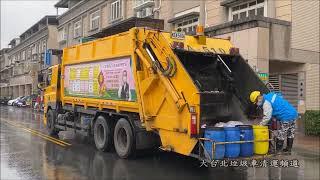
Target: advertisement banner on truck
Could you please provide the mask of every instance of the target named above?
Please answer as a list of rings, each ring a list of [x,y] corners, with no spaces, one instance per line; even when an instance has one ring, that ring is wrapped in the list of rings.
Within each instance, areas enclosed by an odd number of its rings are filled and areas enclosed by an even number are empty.
[[[134,80],[132,72],[131,63],[130,57],[126,57],[120,59],[100,61],[96,62],[81,64],[73,65],[69,65],[65,67],[64,79],[64,91],[66,96],[71,96],[92,98],[113,100],[132,101],[136,101],[136,94]]]

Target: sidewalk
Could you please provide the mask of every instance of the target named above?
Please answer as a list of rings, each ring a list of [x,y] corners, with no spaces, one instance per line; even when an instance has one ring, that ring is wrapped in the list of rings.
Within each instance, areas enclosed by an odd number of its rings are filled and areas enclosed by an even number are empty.
[[[320,137],[314,136],[307,136],[301,132],[296,132],[295,137],[294,143],[293,146],[293,151],[299,151],[313,154],[318,155],[320,155]]]

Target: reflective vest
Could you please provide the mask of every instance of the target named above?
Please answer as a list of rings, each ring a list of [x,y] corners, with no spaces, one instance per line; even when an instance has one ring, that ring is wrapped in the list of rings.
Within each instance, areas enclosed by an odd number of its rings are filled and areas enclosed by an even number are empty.
[[[272,112],[272,116],[276,118],[277,120],[282,121],[293,121],[297,119],[298,118],[298,114],[296,109],[286,100],[283,98],[281,94],[270,92],[272,93],[265,94],[263,95],[264,99],[265,100],[269,101],[271,103],[273,111]]]

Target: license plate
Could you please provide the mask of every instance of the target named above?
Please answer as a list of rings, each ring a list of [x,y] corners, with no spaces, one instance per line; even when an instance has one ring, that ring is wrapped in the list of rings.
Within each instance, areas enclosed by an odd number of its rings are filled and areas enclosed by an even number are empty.
[[[171,38],[175,39],[184,40],[185,38],[185,33],[183,32],[172,32],[171,34]]]

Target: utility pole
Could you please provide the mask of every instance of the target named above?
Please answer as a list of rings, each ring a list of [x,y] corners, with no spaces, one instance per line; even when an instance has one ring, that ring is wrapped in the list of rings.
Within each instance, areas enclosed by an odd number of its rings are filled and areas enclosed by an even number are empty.
[[[199,23],[197,27],[197,28],[196,32],[198,36],[203,36],[204,34],[205,18],[205,4],[206,0],[200,0],[200,15],[198,23],[199,21]]]

